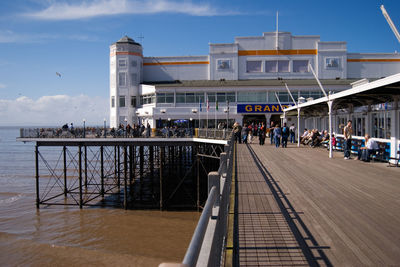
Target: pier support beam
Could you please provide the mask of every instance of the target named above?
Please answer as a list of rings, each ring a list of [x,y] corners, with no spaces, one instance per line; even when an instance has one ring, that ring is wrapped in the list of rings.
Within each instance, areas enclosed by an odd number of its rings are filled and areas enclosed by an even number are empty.
[[[100,146],[100,157],[101,173],[101,188],[100,193],[103,199],[104,199],[104,191],[105,193],[104,186],[104,147],[102,146]]]
[[[118,144],[117,149],[117,162],[116,166],[117,178],[117,183],[120,184],[120,178],[121,180],[120,173],[120,147]]]
[[[66,155],[66,150],[67,150],[66,146],[63,146],[63,166],[64,182],[64,196],[67,197],[68,190],[67,187],[67,169],[66,160],[67,162]]]
[[[85,190],[87,190],[88,181],[87,178],[87,166],[88,168],[87,163],[87,147],[85,144],[84,149],[84,182]]]
[[[128,172],[128,162],[127,147],[126,145],[123,147],[124,151],[124,209],[127,209],[128,207],[128,199],[127,190]]]
[[[130,194],[132,197],[133,183],[133,179],[134,175],[133,170],[133,166],[134,162],[133,157],[133,146],[129,146],[129,184]]]
[[[79,171],[78,169],[79,175],[79,207],[81,210],[83,206],[83,202],[82,185],[82,149],[81,145],[79,145],[78,158],[78,165]]]
[[[143,182],[144,166],[144,146],[140,146],[139,149],[140,165],[139,169],[140,185],[140,191],[139,193],[140,201],[142,201]]]
[[[160,164],[159,168],[160,190],[159,188],[160,192],[160,210],[163,210],[163,171],[165,159],[165,148],[166,147],[162,146],[160,148],[160,161],[159,159]]]
[[[40,202],[39,191],[39,152],[37,144],[35,147],[35,169],[36,187],[36,208],[39,209]]]

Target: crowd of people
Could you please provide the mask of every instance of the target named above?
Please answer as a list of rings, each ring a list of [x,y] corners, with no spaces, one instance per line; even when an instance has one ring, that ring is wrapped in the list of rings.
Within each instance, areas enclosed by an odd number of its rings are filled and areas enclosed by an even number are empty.
[[[263,123],[246,123],[242,126],[237,122],[233,125],[233,129],[235,138],[235,142],[249,144],[254,143],[254,137],[258,137],[259,144],[264,145],[266,136],[270,138],[270,144],[279,147],[286,148],[288,141],[292,143],[296,142],[295,138],[296,128],[293,123],[289,128],[285,122],[282,127],[277,123],[271,121],[270,127],[266,127]],[[333,133],[331,138],[327,130],[320,131],[317,129],[304,129],[303,133],[300,137],[300,143],[306,146],[315,147],[324,146],[329,148],[329,142],[333,143],[331,148],[335,149],[337,141]],[[367,134],[366,133],[364,145],[360,144],[358,148],[356,160],[370,161],[370,155],[374,155],[379,149],[378,143]],[[343,130],[343,143],[344,159],[350,159],[352,145],[352,121],[349,120]]]
[[[258,137],[258,141],[260,145],[265,145],[265,140],[268,136],[270,139],[270,144],[276,146],[277,148],[280,147],[287,148],[288,139],[291,143],[295,143],[295,134],[296,128],[293,123],[289,128],[285,122],[281,128],[279,124],[276,124],[272,121],[269,128],[262,122],[256,123],[254,122],[246,123],[242,126],[237,122],[233,125],[233,129],[236,141],[240,143],[250,144],[254,142],[256,136]]]
[[[329,141],[330,137],[328,131],[326,130],[319,132],[318,129],[304,129],[304,131],[300,138],[300,143],[304,145],[308,145],[311,147],[317,147],[321,145],[325,145],[329,144]],[[336,147],[336,139],[334,135],[332,135],[332,145]]]

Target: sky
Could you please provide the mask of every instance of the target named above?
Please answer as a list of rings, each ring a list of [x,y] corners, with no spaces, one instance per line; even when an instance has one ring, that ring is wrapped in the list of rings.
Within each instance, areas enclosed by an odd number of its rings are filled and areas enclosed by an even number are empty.
[[[59,126],[67,122],[73,122],[78,126],[85,118],[87,125],[102,125],[104,118],[109,118],[109,46],[126,34],[144,46],[144,56],[167,56],[208,55],[208,43],[233,43],[235,36],[261,36],[263,32],[276,31],[276,12],[279,11],[279,31],[286,31],[296,35],[319,35],[322,41],[346,41],[348,52],[389,52],[400,51],[400,45],[391,30],[379,9],[380,5],[384,4],[395,25],[400,29],[400,0],[337,0],[333,1],[313,0],[282,0],[276,1],[262,0],[113,0],[1,0],[0,5],[0,126],[13,125],[50,125]]]

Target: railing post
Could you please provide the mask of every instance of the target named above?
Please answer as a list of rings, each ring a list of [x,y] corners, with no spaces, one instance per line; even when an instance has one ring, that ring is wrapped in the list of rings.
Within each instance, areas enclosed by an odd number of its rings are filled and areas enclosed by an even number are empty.
[[[214,203],[214,207],[219,206],[220,202],[220,176],[218,172],[210,172],[208,175],[208,194],[213,186],[215,186],[216,187],[217,195],[216,201]]]
[[[222,166],[220,175],[224,175],[225,174],[226,176],[227,168],[227,154],[226,152],[222,152],[221,154],[220,152],[220,166]]]

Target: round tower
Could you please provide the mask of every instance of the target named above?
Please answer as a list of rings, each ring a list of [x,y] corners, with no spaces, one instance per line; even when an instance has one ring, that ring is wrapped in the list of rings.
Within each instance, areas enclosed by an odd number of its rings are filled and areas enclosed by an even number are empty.
[[[136,107],[138,106],[139,100],[139,87],[142,80],[142,63],[143,59],[142,50],[142,45],[125,35],[124,37],[114,43],[110,47],[110,127],[117,127],[121,124],[132,124],[137,123]]]

